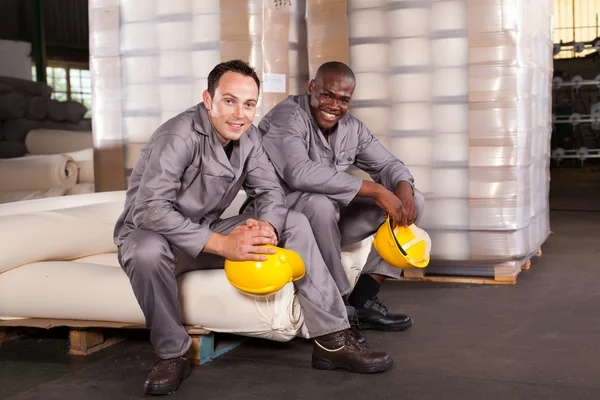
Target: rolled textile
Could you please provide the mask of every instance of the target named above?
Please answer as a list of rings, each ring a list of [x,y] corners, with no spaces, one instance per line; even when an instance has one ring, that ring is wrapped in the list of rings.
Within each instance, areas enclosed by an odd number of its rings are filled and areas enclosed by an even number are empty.
[[[0,93],[0,120],[8,120],[22,118],[25,114],[27,110],[27,101],[26,97],[22,94],[13,91],[13,92],[4,93]]]
[[[88,109],[82,104],[76,101],[67,101],[63,103],[66,110],[67,116],[67,121],[71,123],[77,123],[82,120],[84,116]]]
[[[35,129],[28,132],[25,140],[25,144],[29,152],[35,154],[54,154],[72,152],[93,148],[93,137],[91,131],[68,131],[56,129]]]
[[[11,86],[13,90],[22,94],[26,96],[41,96],[49,99],[53,91],[52,87],[44,83],[12,77],[1,76],[0,79],[0,84]]]
[[[79,170],[77,184],[86,183],[94,183],[94,158],[93,147],[88,149],[82,150],[74,152],[64,153],[71,157],[75,161],[77,165]]]
[[[51,121],[58,122],[64,122],[68,120],[69,116],[66,102],[60,102],[53,99],[49,101],[49,106],[48,117]]]
[[[25,201],[28,200],[42,199],[46,198],[59,197],[65,195],[68,189],[62,188],[48,188],[50,189],[32,190],[18,191],[0,192],[0,204]]]
[[[25,118],[32,120],[43,120],[47,117],[49,109],[49,99],[45,98],[41,96],[36,96],[27,98],[27,110],[25,114]]]
[[[77,183],[74,187],[66,191],[65,196],[77,195],[95,193],[95,187],[94,183]]]
[[[77,183],[78,171],[77,165],[71,157],[63,154],[55,154],[53,155],[38,155],[27,157],[0,160],[0,191],[6,192],[58,188],[70,189]]]
[[[24,142],[4,141],[0,141],[0,159],[6,159],[24,156],[27,152]]]

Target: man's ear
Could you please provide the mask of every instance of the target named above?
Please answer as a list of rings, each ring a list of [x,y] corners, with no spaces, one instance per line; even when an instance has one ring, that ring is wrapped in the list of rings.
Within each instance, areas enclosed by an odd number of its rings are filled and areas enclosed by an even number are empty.
[[[315,82],[313,78],[312,80],[310,80],[308,87],[308,94],[312,94],[314,90]]]
[[[210,111],[212,108],[212,99],[207,89],[203,93],[203,102],[207,110]]]

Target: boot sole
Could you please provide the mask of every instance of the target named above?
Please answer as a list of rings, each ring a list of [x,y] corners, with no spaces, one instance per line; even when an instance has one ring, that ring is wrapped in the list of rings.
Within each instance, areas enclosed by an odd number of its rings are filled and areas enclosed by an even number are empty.
[[[151,384],[149,385],[145,385],[144,389],[144,393],[150,395],[166,395],[171,394],[177,391],[182,381],[188,378],[191,374],[192,370],[192,366],[188,365],[184,371],[184,373],[182,377],[178,383],[171,385],[155,385]]]
[[[408,329],[413,326],[412,321],[407,323],[394,325],[377,325],[366,323],[361,323],[360,325],[360,329],[363,330],[367,330],[388,331],[402,331]]]
[[[389,370],[394,364],[392,359],[376,365],[372,365],[367,367],[361,367],[353,364],[349,364],[345,362],[339,361],[333,361],[321,358],[316,358],[312,360],[312,367],[316,369],[323,370],[331,370],[342,369],[351,372],[361,374],[371,374],[385,372]]]

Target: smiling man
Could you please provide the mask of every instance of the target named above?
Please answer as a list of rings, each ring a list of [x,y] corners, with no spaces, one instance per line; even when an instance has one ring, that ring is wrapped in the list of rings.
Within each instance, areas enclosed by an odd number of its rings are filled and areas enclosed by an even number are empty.
[[[355,76],[348,66],[339,62],[329,62],[322,65],[310,83],[306,94],[289,97],[270,111],[258,125],[263,137],[263,145],[282,181],[289,207],[304,214],[309,220],[322,255],[345,301],[353,329],[360,343],[365,343],[359,328],[392,331],[404,330],[413,325],[408,315],[389,314],[377,295],[384,277],[398,278],[401,271],[389,265],[372,249],[361,275],[353,290],[341,264],[341,247],[360,241],[373,234],[389,214],[396,222],[405,226],[418,220],[422,212],[424,203],[423,195],[414,188],[414,180],[406,166],[383,147],[362,122],[348,113],[350,103],[355,86]],[[366,171],[374,181],[362,180],[345,172],[352,164]]]
[[[369,351],[358,345],[350,327],[343,301],[320,253],[305,215],[286,209],[284,194],[274,170],[262,148],[260,132],[252,124],[255,115],[260,83],[255,71],[243,61],[235,60],[218,64],[208,76],[208,88],[203,94],[203,102],[187,110],[161,125],[150,138],[133,170],[126,198],[125,208],[115,227],[115,236],[120,264],[127,274],[151,332],[149,337],[158,356],[145,383],[146,394],[173,393],[191,372],[189,352],[191,339],[182,326],[177,290],[176,276],[192,270],[223,267],[225,259],[238,260],[265,260],[264,254],[271,254],[275,251],[261,246],[272,243],[294,250],[304,259],[306,276],[294,283],[308,333],[314,340],[312,366],[318,369],[344,369],[358,373],[386,372],[394,363],[386,353]],[[254,202],[254,211],[226,219],[219,218],[236,196],[242,187]]]

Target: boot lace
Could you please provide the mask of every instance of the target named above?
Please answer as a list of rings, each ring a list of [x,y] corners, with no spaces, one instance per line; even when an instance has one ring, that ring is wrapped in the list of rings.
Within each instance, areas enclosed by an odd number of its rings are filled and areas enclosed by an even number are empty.
[[[381,302],[377,296],[376,295],[373,299],[369,300],[365,303],[365,308],[371,308],[379,312],[384,315],[387,315],[388,310],[386,306]]]

